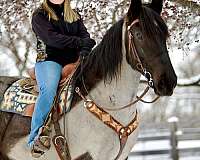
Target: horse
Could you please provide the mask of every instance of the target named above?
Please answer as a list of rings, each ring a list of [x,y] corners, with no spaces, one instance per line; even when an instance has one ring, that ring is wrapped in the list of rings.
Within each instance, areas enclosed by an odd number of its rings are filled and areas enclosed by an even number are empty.
[[[78,90],[76,90],[78,94],[74,93],[74,98],[72,103],[73,107],[69,113],[65,116],[65,123],[63,123],[64,117],[59,120],[59,122],[63,132],[65,127],[67,141],[72,159],[79,157],[83,160],[87,160],[91,159],[96,160],[123,160],[128,159],[129,154],[136,143],[139,129],[140,115],[135,105],[131,105],[123,109],[121,107],[131,102],[136,96],[141,74],[145,75],[149,79],[151,80],[149,85],[153,88],[155,93],[160,96],[171,96],[177,83],[177,77],[170,60],[166,45],[166,41],[169,35],[167,26],[160,15],[163,7],[163,0],[152,0],[151,4],[144,4],[139,0],[131,0],[127,14],[117,22],[107,31],[102,40],[92,51],[89,57],[84,60],[82,66],[83,66],[82,75],[77,81],[81,83]],[[23,160],[32,159],[30,152],[26,145],[27,143],[27,137],[30,131],[30,126],[31,118],[12,113],[0,111],[0,159],[6,160],[9,159]],[[91,96],[93,101],[92,107],[94,104],[99,107],[99,113],[106,110],[102,116],[110,115],[104,118],[112,117],[123,126],[127,126],[134,118],[134,128],[128,136],[124,145],[121,148],[119,138],[114,129],[109,127],[103,123],[95,116],[88,111],[91,106],[86,104]],[[56,150],[52,147],[40,159],[57,159]],[[4,89],[17,79],[10,79],[9,84],[0,85]],[[87,98],[86,102],[80,95]],[[124,133],[124,129],[119,131]],[[128,129],[125,133],[129,133]],[[87,152],[87,156],[83,157]]]

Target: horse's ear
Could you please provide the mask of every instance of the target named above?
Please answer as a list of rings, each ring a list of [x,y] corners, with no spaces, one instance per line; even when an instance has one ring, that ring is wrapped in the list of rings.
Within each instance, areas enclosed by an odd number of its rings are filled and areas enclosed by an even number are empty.
[[[141,0],[131,0],[131,2],[130,6],[128,10],[127,17],[129,22],[131,23],[131,22],[139,17],[142,5],[142,4]]]
[[[151,2],[150,7],[151,8],[155,11],[160,15],[162,11],[163,5],[163,0],[152,0],[152,4]]]

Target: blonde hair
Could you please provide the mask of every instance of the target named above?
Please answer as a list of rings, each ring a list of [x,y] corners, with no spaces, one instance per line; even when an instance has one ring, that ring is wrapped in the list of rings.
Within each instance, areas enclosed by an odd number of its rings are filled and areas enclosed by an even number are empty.
[[[69,0],[65,0],[64,3],[64,21],[65,21],[70,23],[75,22],[80,19],[80,17],[77,12],[72,9],[70,3],[70,1]],[[42,4],[43,9],[47,12],[49,19],[49,20],[52,19],[58,21],[59,19],[56,14],[50,6],[48,5],[47,0],[44,0]]]

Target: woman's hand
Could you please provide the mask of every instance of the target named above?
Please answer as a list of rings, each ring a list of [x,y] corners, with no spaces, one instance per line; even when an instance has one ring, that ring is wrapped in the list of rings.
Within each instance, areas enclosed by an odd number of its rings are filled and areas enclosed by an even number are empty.
[[[90,53],[92,49],[96,43],[95,40],[94,40],[90,38],[86,38],[82,39],[82,42],[80,51],[80,55],[83,59],[83,57],[87,57]]]
[[[96,44],[95,40],[90,38],[83,38],[85,39],[81,39],[81,51],[84,47],[86,50],[90,50],[89,49],[91,50]],[[86,49],[86,48],[87,48],[88,49]]]
[[[93,49],[83,48],[80,52],[80,56],[83,57],[87,57],[90,53],[92,50]]]

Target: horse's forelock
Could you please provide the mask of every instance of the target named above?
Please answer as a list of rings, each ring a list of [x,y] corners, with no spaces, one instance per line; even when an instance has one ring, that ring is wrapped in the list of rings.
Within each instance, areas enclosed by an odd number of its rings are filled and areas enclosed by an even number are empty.
[[[164,21],[158,13],[152,10],[152,9],[145,6],[143,6],[142,9],[139,19],[143,34],[147,36],[147,37],[152,39],[155,35],[159,34],[160,35],[164,37],[162,38],[166,38],[168,35],[168,28]],[[158,39],[154,39],[154,42],[158,41],[156,40]]]

